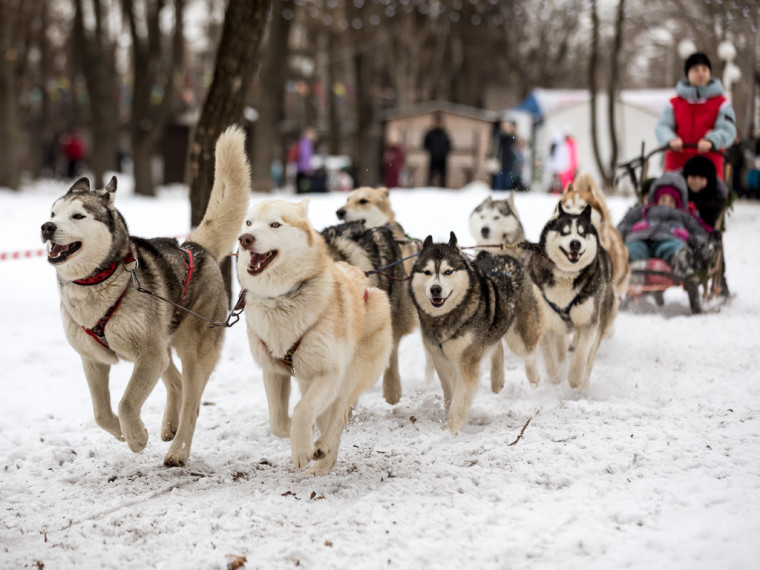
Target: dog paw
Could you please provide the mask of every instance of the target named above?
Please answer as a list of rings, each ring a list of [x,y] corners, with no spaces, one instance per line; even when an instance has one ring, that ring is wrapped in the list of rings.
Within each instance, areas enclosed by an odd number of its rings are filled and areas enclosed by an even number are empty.
[[[449,420],[444,428],[450,430],[451,434],[455,436],[459,434],[463,427],[464,423],[463,421],[455,420]]]
[[[499,378],[494,378],[492,375],[491,384],[491,389],[494,394],[498,394],[503,389],[505,381],[503,375]]]
[[[177,429],[177,425],[164,424],[162,428],[162,432],[161,437],[163,441],[168,442],[173,440],[176,434]]]
[[[399,402],[402,394],[401,386],[399,377],[396,375],[386,374],[383,381],[383,394],[384,398],[388,404],[393,405]]]
[[[305,444],[299,444],[296,442],[292,442],[292,456],[295,467],[300,470],[306,468],[308,464],[312,461],[315,451],[312,443],[308,442]]]
[[[173,445],[165,457],[163,462],[166,467],[185,467],[189,457],[189,450],[185,447],[183,450],[179,445],[176,449]]]
[[[146,447],[148,440],[148,433],[144,426],[141,424],[136,426],[132,426],[127,430],[123,430],[127,444],[131,451],[137,453],[141,451]]]

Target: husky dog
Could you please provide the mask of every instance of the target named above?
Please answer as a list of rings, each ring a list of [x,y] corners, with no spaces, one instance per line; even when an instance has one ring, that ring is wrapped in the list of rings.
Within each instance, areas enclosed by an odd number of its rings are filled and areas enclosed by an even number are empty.
[[[124,218],[113,206],[117,183],[114,176],[103,190],[90,191],[89,180],[81,177],[66,194],[53,204],[50,219],[41,226],[42,241],[48,243],[48,261],[57,271],[63,324],[67,340],[81,357],[92,400],[96,423],[119,440],[126,441],[131,451],[138,452],[147,446],[148,434],[140,417],[142,405],[161,376],[167,388],[167,401],[162,423],[162,440],[174,440],[163,462],[168,466],[183,466],[187,463],[204,387],[221,354],[224,328],[209,329],[209,324],[133,287],[135,277],[142,287],[199,314],[218,321],[226,314],[227,298],[218,262],[230,251],[244,215],[250,191],[249,168],[245,155],[243,130],[233,127],[221,134],[216,144],[216,177],[204,219],[181,246],[171,238],[145,239],[130,236]],[[115,415],[110,406],[109,369],[121,359],[135,362],[132,375]],[[181,374],[171,359],[171,349],[176,351],[183,365]]]
[[[401,263],[402,255],[391,229],[387,226],[367,227],[357,221],[329,227],[323,230],[321,234],[326,243],[330,257],[335,261],[344,261],[367,272],[383,268],[382,275],[372,274],[369,278],[370,285],[384,291],[390,299],[393,341],[389,365],[384,374],[383,387],[384,397],[389,404],[398,403],[402,393],[398,365],[398,349],[401,338],[412,332],[417,325],[416,314],[405,281],[406,273]]]
[[[606,205],[606,201],[603,193],[591,175],[587,172],[581,172],[562,194],[560,201],[565,211],[571,213],[580,213],[587,205],[592,207],[592,222],[597,231],[600,243],[610,255],[613,267],[613,285],[616,296],[621,300],[626,297],[631,273],[628,263],[628,251],[619,232],[613,223]]]
[[[491,245],[502,245],[509,255],[525,258],[525,254],[514,246],[525,239],[524,230],[515,206],[514,195],[512,191],[507,199],[495,200],[490,196],[474,209],[469,218],[469,229],[478,246]]]
[[[456,236],[452,231],[448,243],[434,243],[431,236],[427,237],[414,266],[409,286],[420,320],[424,343],[441,381],[447,415],[447,427],[454,435],[459,432],[466,421],[479,380],[479,366],[485,355],[491,353],[492,389],[496,394],[504,385],[502,339],[507,335],[527,358],[530,380],[537,384],[539,380],[535,349],[540,337],[542,318],[532,287],[519,262],[510,256],[492,256],[485,252],[473,263],[458,250]]]
[[[600,341],[617,314],[618,301],[612,287],[612,262],[606,250],[600,246],[598,234],[592,222],[592,207],[587,205],[579,215],[566,212],[561,201],[558,205],[558,215],[547,223],[543,229],[540,240],[528,262],[530,276],[541,292],[541,302],[545,304],[547,320],[546,330],[540,344],[547,374],[551,382],[559,382],[562,372],[561,367],[567,355],[570,335],[575,332],[575,347],[567,374],[571,387],[588,390],[589,377]]]
[[[335,212],[338,219],[344,222],[358,222],[368,228],[384,227],[390,229],[400,248],[400,259],[406,259],[400,267],[409,275],[414,264],[413,257],[419,252],[419,241],[409,238],[400,223],[396,221],[394,212],[391,206],[389,189],[382,187],[361,187],[349,193],[345,204]],[[409,315],[412,306],[407,287],[404,283],[388,279],[389,296],[392,300],[394,339],[393,350],[389,367],[384,376],[383,391],[386,401],[391,404],[397,403],[402,395],[402,391],[398,369],[398,345],[402,337],[412,332],[417,324]],[[426,378],[431,381],[433,376],[432,364],[426,354]],[[394,300],[398,300],[400,305],[396,306]],[[399,290],[397,294],[391,290]]]
[[[387,367],[392,345],[390,306],[387,295],[381,290],[371,287],[363,271],[349,264],[330,260],[324,239],[310,225],[307,218],[308,198],[296,204],[275,200],[256,203],[245,217],[237,264],[238,278],[246,296],[245,310],[250,349],[254,358],[262,368],[269,409],[270,429],[276,437],[290,437],[293,461],[297,469],[304,469],[313,461],[306,474],[325,475],[335,466],[342,432],[349,413],[361,393],[371,386]],[[296,377],[302,397],[289,417],[290,376]],[[319,438],[314,442],[314,425],[320,430]]]

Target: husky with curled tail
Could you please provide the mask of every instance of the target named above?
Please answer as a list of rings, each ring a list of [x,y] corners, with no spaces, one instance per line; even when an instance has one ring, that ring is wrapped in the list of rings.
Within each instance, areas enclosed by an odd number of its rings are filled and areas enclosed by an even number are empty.
[[[561,380],[571,337],[575,335],[575,346],[566,375],[572,388],[588,390],[590,373],[602,338],[612,324],[617,313],[618,301],[613,288],[613,270],[611,258],[601,244],[592,219],[592,208],[589,204],[578,214],[568,213],[560,202],[557,207],[557,215],[544,226],[538,245],[534,246],[528,265],[531,278],[540,290],[540,302],[544,305],[547,329],[540,343],[540,348],[549,380],[556,383]]]
[[[96,423],[119,441],[125,441],[131,450],[139,453],[148,443],[148,433],[140,417],[142,405],[161,377],[166,385],[167,399],[161,430],[162,440],[173,441],[163,461],[166,466],[186,466],[199,412],[202,392],[219,358],[224,336],[224,327],[209,328],[209,323],[153,296],[137,290],[135,284],[200,315],[216,321],[224,320],[227,309],[227,298],[219,263],[233,247],[245,213],[250,192],[250,171],[245,152],[245,135],[241,128],[231,127],[220,136],[216,144],[215,180],[204,219],[181,246],[172,238],[145,239],[131,236],[121,213],[114,206],[117,184],[114,176],[104,189],[91,191],[88,178],[81,178],[52,207],[50,217],[41,227],[42,241],[47,244],[49,262],[56,270],[61,298],[61,314],[67,340],[80,355],[91,396]],[[115,414],[112,409],[109,388],[109,371],[120,359],[134,362],[132,374]],[[181,373],[172,361],[172,348],[181,359]]]

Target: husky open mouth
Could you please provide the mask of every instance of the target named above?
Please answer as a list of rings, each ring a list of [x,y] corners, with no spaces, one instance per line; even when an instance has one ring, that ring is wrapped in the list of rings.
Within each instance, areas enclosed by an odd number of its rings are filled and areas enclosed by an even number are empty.
[[[60,244],[49,242],[48,261],[52,264],[59,264],[65,261],[82,247],[82,242],[77,241],[69,244]]]
[[[442,307],[446,301],[451,295],[451,293],[445,298],[437,297],[433,297],[429,298],[430,301],[432,305],[438,308]]]
[[[566,257],[571,263],[577,263],[585,252],[583,251],[576,251],[572,250],[569,252],[561,247],[559,248]]]
[[[278,250],[272,250],[262,254],[251,252],[251,259],[248,266],[247,272],[251,275],[256,275],[260,273],[274,260],[278,253]]]

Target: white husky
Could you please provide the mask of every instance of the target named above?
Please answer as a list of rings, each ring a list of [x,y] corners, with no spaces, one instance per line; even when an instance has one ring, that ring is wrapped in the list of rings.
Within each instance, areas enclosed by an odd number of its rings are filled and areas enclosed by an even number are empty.
[[[326,475],[335,465],[341,436],[351,408],[361,394],[376,381],[388,365],[392,341],[389,297],[382,291],[370,287],[363,271],[344,262],[334,262],[329,258],[323,238],[308,224],[307,199],[295,204],[282,201],[264,201],[253,206],[244,221],[237,266],[238,279],[246,292],[246,317],[250,348],[256,361],[263,369],[272,433],[279,437],[290,437],[293,461],[299,470],[314,462],[305,474]],[[288,412],[291,375],[298,381],[302,397],[290,418]],[[320,437],[314,442],[314,425],[319,429]]]

